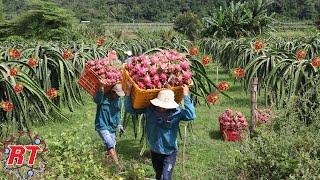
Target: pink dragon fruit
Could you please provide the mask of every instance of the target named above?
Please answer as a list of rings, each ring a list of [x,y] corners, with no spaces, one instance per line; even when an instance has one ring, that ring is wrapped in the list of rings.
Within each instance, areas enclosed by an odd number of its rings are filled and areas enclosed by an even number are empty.
[[[97,71],[97,73],[99,76],[105,73],[106,72],[105,69],[99,69],[101,70]]]
[[[150,76],[146,75],[143,80],[144,84],[147,84],[145,85],[150,84],[151,84],[152,81],[151,80]]]
[[[138,82],[137,84],[140,89],[145,89],[145,86],[143,82]]]
[[[95,62],[92,60],[91,60],[87,62],[87,64],[90,68],[91,67],[95,65]]]
[[[165,73],[161,73],[159,77],[160,79],[160,81],[165,82],[167,79],[167,75]]]
[[[152,76],[156,74],[157,72],[157,68],[155,66],[151,66],[149,70],[149,74]]]
[[[157,74],[152,77],[152,82],[154,83],[158,83],[160,80],[159,76]]]
[[[133,80],[136,82],[138,82],[140,79],[139,75],[136,74],[132,76]]]
[[[183,61],[183,63],[182,61],[180,65],[183,70],[186,71],[190,70],[190,65],[188,61]]]
[[[107,62],[102,60],[101,61],[100,59],[99,64],[103,66],[106,65]]]
[[[151,65],[158,64],[159,60],[160,59],[156,56],[152,56],[150,59],[151,63]]]
[[[102,59],[91,60],[86,63],[87,68],[90,68],[100,77],[98,78],[104,81],[109,85],[112,85],[118,82],[122,79],[122,76],[121,71],[120,71],[116,68],[112,66],[111,65],[109,61],[106,58]]]
[[[190,79],[191,79],[192,75],[191,72],[184,72],[182,76],[183,80],[183,81],[184,84],[188,84]]]
[[[171,64],[169,64],[167,70],[168,68],[168,73],[174,73],[175,69],[175,66]]]
[[[146,73],[146,69],[144,67],[140,67],[142,68],[139,68],[137,72],[139,76],[144,76]]]
[[[220,115],[219,120],[220,123],[224,126],[223,129],[229,129],[227,128],[233,129],[237,129],[246,128],[248,124],[247,124],[246,120],[242,114],[241,112],[236,112],[236,113],[234,116],[231,109],[227,109],[224,113]]]
[[[155,85],[154,84],[150,82],[151,83],[147,83],[146,85],[148,89],[156,88],[155,87]]]
[[[161,64],[159,65],[163,64],[166,64],[168,61],[169,60],[165,57],[160,57],[159,61],[160,61]]]
[[[140,86],[145,89],[165,87],[175,86],[179,86],[185,84],[189,84],[192,75],[190,71],[190,66],[189,62],[185,59],[183,55],[175,50],[162,50],[164,51],[157,52],[149,56],[142,55],[137,57],[133,57],[126,67],[129,72],[129,74],[138,85],[139,82]]]
[[[175,72],[177,73],[181,71],[182,69],[180,65],[178,64],[176,65],[175,66]]]
[[[149,67],[147,66],[151,63],[146,59],[145,59],[141,61],[141,66],[145,67]]]
[[[175,85],[179,86],[183,84],[183,83],[182,80],[183,82],[183,77],[181,76],[177,76],[175,79]]]
[[[228,108],[230,109],[227,109],[226,114],[229,116],[231,116],[233,112],[232,113],[232,109]]]
[[[140,62],[144,62],[148,61],[148,60],[147,56],[143,55],[141,55],[140,57],[139,55],[139,60]]]
[[[163,63],[161,64],[160,65],[160,69],[165,70],[168,68],[168,64],[164,63]]]
[[[127,64],[127,67],[129,71],[132,71],[134,69],[134,65],[132,63],[128,63],[130,64]]]

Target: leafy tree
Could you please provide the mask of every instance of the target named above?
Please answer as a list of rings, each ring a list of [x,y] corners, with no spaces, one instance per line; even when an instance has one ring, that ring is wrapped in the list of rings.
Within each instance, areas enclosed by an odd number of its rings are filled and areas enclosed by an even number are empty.
[[[31,5],[32,9],[24,13],[10,21],[10,32],[12,33],[7,35],[19,35],[26,38],[49,39],[59,39],[65,37],[72,37],[73,35],[70,30],[72,26],[73,21],[75,21],[73,14],[70,10],[66,10],[58,7],[57,5],[53,3],[40,0],[31,0]]]
[[[111,22],[115,21],[128,22],[147,22],[151,21],[162,22],[171,22],[174,20],[171,18],[177,16],[179,12],[192,11],[200,17],[205,17],[211,14],[219,7],[226,7],[232,0],[173,0],[168,1],[162,0],[153,1],[147,0],[93,0],[89,1],[85,0],[47,0],[47,2],[53,2],[63,8],[71,10],[75,12],[75,16],[79,19],[84,19],[98,22],[105,21]],[[315,17],[313,13],[316,9],[319,13],[320,4],[320,0],[271,0],[274,4],[267,9],[269,13],[275,12],[286,17],[308,19]],[[4,16],[10,19],[28,10],[27,4],[28,0],[3,0],[5,9],[6,11]],[[233,0],[236,3],[239,2],[252,2],[252,0]]]
[[[190,12],[185,12],[177,16],[174,21],[174,30],[175,30],[187,36],[189,39],[194,40],[197,35],[198,34],[201,27],[201,22],[197,15],[189,11]]]
[[[320,31],[320,13],[316,19],[315,24]]]
[[[0,0],[0,21],[1,23],[4,19],[3,14],[3,4],[2,0]]]
[[[236,3],[232,2],[226,7],[221,7],[214,12],[211,16],[203,19],[204,23],[204,28],[202,32],[203,36],[208,37],[208,36],[225,37],[229,37],[236,38],[242,36],[248,36],[261,34],[271,23],[274,20],[268,15],[267,10],[270,3],[262,0],[253,0],[253,1],[241,3],[241,2]]]
[[[315,4],[313,0],[299,0],[298,3],[298,4],[300,7],[298,11],[299,13],[298,15],[300,19],[310,19],[314,18],[315,12],[316,14],[315,8]]]

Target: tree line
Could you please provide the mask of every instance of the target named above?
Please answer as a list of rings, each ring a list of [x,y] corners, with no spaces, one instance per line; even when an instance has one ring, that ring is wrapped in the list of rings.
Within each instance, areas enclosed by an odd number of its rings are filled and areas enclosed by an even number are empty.
[[[59,6],[74,12],[76,17],[80,20],[100,21],[109,22],[172,22],[174,17],[176,16],[181,12],[190,10],[196,13],[200,17],[204,17],[211,14],[219,8],[228,5],[232,0],[157,0],[158,1],[148,0],[93,0],[89,1],[85,0],[48,0],[55,3]],[[271,13],[275,12],[281,17],[296,19],[313,19],[320,15],[320,0],[271,0],[274,4],[268,8],[268,12]],[[0,10],[4,11],[0,15],[0,19],[11,19],[32,7],[29,2],[31,0],[0,0]],[[244,3],[244,0],[233,0],[233,1],[236,2],[240,1]]]

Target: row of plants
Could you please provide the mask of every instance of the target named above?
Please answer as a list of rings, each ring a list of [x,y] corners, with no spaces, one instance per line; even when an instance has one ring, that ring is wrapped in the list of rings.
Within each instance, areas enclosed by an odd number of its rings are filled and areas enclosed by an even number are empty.
[[[4,101],[2,110],[14,110],[3,113],[1,120],[8,122],[15,122],[13,127],[24,128],[29,126],[27,122],[40,120],[43,124],[49,117],[49,111],[58,112],[58,107],[65,106],[72,111],[74,107],[74,103],[79,104],[83,103],[80,89],[76,82],[88,61],[94,59],[100,59],[106,57],[109,51],[116,50],[119,60],[125,60],[124,51],[131,50],[134,55],[147,54],[162,49],[174,49],[185,54],[191,63],[191,67],[195,82],[192,94],[197,103],[204,102],[200,99],[207,97],[207,102],[216,103],[218,96],[217,88],[222,92],[228,85],[224,83],[215,85],[207,76],[205,65],[216,60],[221,66],[228,70],[232,69],[235,77],[242,80],[244,86],[247,90],[253,77],[258,77],[260,82],[259,90],[265,90],[268,104],[276,104],[280,107],[284,107],[292,95],[297,95],[315,84],[315,79],[319,78],[319,57],[318,59],[320,41],[318,37],[291,41],[273,38],[265,39],[246,39],[230,40],[204,39],[198,42],[198,48],[191,42],[174,36],[171,40],[153,39],[136,39],[128,41],[118,41],[111,39],[100,38],[95,43],[77,42],[57,42],[41,43],[31,42],[27,43],[7,42],[1,44],[1,89],[0,96]],[[32,106],[35,113],[27,113]],[[37,98],[32,98],[37,91]],[[12,127],[7,125],[2,128]]]
[[[47,120],[57,119],[57,115],[64,118],[59,111],[59,108],[66,107],[72,112],[75,104],[79,105],[83,104],[83,99],[82,94],[77,82],[85,67],[88,61],[106,58],[112,54],[109,52],[116,52],[116,56],[124,62],[125,56],[124,51],[131,50],[134,55],[139,55],[146,54],[163,49],[174,49],[184,54],[191,64],[190,65],[193,76],[194,86],[192,95],[196,102],[200,103],[209,94],[217,89],[214,83],[209,79],[205,69],[199,58],[197,47],[191,52],[188,48],[192,46],[191,42],[175,38],[168,40],[151,40],[147,39],[133,40],[126,42],[117,41],[113,39],[99,38],[95,43],[75,42],[30,42],[26,43],[8,42],[1,43],[0,54],[1,54],[0,79],[2,108],[1,121],[2,135],[19,130],[28,128],[31,124],[38,123],[43,123]]]
[[[265,92],[267,98],[266,101],[267,105],[276,105],[279,107],[284,107],[293,95],[303,94],[306,90],[313,86],[316,86],[316,80],[319,79],[320,55],[320,39],[316,35],[315,37],[306,39],[299,39],[292,41],[287,41],[283,39],[277,38],[259,39],[255,38],[227,40],[205,39],[199,41],[199,45],[206,53],[213,54],[217,62],[224,68],[228,70],[233,70],[233,73],[242,74],[242,81],[243,87],[247,90],[249,89],[252,79],[256,77],[259,79],[259,90]]]
[[[232,155],[233,161],[220,168],[223,168],[227,171],[236,179],[319,179],[320,167],[319,157],[320,157],[318,140],[320,140],[319,131],[319,111],[320,113],[319,98],[320,92],[318,87],[315,86],[307,91],[301,96],[294,96],[293,100],[291,100],[287,108],[277,112],[278,116],[273,120],[255,129],[252,138],[243,142],[239,151]],[[312,119],[312,123],[306,123],[301,121],[301,116]],[[317,94],[318,99],[314,102],[310,102],[310,99],[315,95],[313,94]]]

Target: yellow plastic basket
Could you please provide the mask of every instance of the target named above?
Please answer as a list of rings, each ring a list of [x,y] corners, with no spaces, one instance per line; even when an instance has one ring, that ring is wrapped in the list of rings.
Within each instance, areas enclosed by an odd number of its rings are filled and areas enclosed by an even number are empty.
[[[134,109],[142,109],[148,107],[150,104],[150,100],[151,100],[157,97],[158,93],[162,90],[166,89],[170,89],[174,92],[175,96],[175,100],[178,104],[179,103],[182,101],[183,97],[183,90],[182,86],[178,86],[174,87],[157,89],[140,89],[136,83],[134,81],[129,75],[128,71],[125,69],[123,69],[123,78],[122,85],[124,90],[126,91],[127,89],[127,82],[130,82],[132,85],[131,95],[132,101],[132,105]]]

